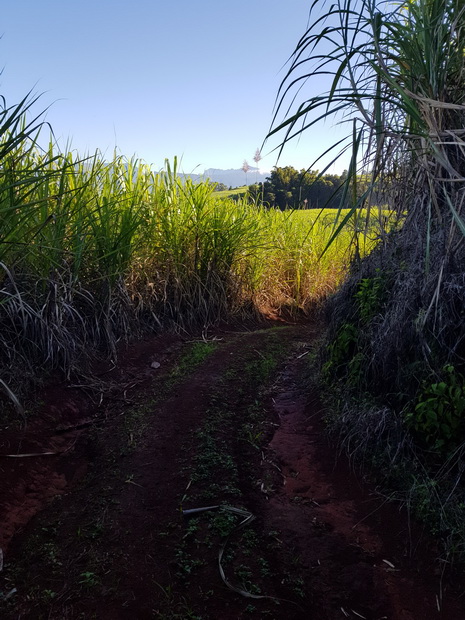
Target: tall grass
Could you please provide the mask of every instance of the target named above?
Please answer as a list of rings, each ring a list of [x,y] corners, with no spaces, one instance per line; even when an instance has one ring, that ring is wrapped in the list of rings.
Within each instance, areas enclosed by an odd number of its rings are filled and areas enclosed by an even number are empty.
[[[219,198],[209,183],[195,183],[178,175],[176,160],[158,174],[136,159],[128,160],[116,155],[108,162],[99,154],[84,159],[71,152],[61,153],[51,144],[45,152],[37,146],[37,122],[31,132],[23,108],[10,110],[0,131],[0,275],[0,385],[14,386],[20,381],[36,375],[39,368],[69,371],[99,350],[116,355],[118,341],[141,335],[144,331],[173,326],[184,329],[212,324],[222,319],[270,312],[306,310],[336,287],[345,270],[347,243],[343,241],[319,264],[318,259],[329,230],[323,216],[316,219],[309,213],[283,213],[249,205],[247,199],[237,202]]]
[[[281,311],[306,310],[314,304],[320,302],[337,289],[347,274],[347,270],[353,256],[353,232],[350,222],[345,225],[343,231],[333,243],[330,250],[326,252],[328,243],[332,235],[336,219],[341,216],[345,217],[349,210],[324,209],[318,210],[287,211],[273,210],[260,212],[268,232],[268,244],[262,253],[262,257],[256,265],[260,270],[257,291],[259,298],[258,306]],[[375,247],[382,227],[377,219],[372,215],[366,242],[360,251],[365,255]],[[366,211],[359,215],[365,217]]]
[[[428,270],[432,235],[439,225],[449,229],[452,235],[465,233],[465,226],[461,217],[464,147],[463,119],[465,111],[463,81],[465,66],[465,6],[457,0],[416,0],[394,3],[376,0],[339,0],[335,2],[313,2],[311,24],[299,41],[292,55],[290,67],[279,92],[273,127],[268,136],[282,135],[282,146],[324,120],[348,124],[347,139],[327,146],[322,156],[332,153],[335,161],[343,154],[351,154],[351,161],[346,190],[354,213],[360,208],[379,204],[381,195],[394,208],[409,211],[409,217],[424,225],[426,264]],[[329,84],[328,90],[322,93],[317,82],[323,79]],[[366,181],[366,188],[356,188],[362,172]]]

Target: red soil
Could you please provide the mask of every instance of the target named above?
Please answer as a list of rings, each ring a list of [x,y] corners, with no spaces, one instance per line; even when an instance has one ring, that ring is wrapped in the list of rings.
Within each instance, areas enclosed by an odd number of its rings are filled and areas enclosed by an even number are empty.
[[[199,439],[194,433],[201,428],[212,406],[212,393],[220,394],[225,408],[234,411],[239,425],[258,396],[254,387],[224,379],[231,363],[243,360],[243,366],[260,357],[262,341],[269,332],[222,333],[219,347],[203,364],[165,393],[164,382],[184,343],[177,337],[155,338],[132,347],[122,354],[116,368],[79,381],[81,388],[62,384],[49,387],[40,396],[40,412],[24,431],[0,429],[0,543],[6,562],[0,577],[0,599],[3,592],[3,618],[85,618],[112,619],[177,618],[232,619],[257,617],[331,620],[350,618],[402,620],[465,619],[465,602],[445,574],[433,543],[419,525],[411,523],[404,511],[386,503],[353,472],[345,457],[337,457],[325,434],[322,405],[306,383],[307,354],[318,331],[318,326],[301,325],[276,331],[284,346],[292,345],[292,353],[264,397],[268,420],[260,451],[252,448],[224,426],[237,467],[240,496],[212,497],[211,503],[240,503],[257,517],[253,528],[261,542],[251,553],[272,568],[269,575],[263,571],[250,578],[265,593],[281,600],[247,599],[225,587],[217,568],[217,547],[206,544],[208,528],[201,524],[197,542],[189,538],[188,523],[180,518],[179,506],[191,478],[189,470],[199,453]],[[196,506],[206,487],[193,482],[183,508]],[[226,483],[220,467],[207,486],[213,489]],[[15,458],[4,455],[44,452],[53,455]],[[143,418],[130,419],[135,406],[143,409]],[[178,576],[181,562],[191,573]],[[180,560],[180,553],[189,552],[188,559]]]

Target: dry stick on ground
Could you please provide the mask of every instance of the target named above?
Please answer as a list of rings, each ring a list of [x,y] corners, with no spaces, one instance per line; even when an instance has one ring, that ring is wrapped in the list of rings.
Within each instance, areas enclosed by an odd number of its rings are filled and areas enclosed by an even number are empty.
[[[233,585],[226,577],[222,564],[222,559],[227,545],[231,536],[238,531],[251,524],[256,518],[251,512],[231,506],[223,505],[216,505],[212,506],[184,510],[181,509],[183,516],[189,517],[201,513],[205,512],[222,510],[245,518],[227,535],[220,547],[218,554],[218,565],[220,576],[227,587],[231,590],[247,598],[260,599],[267,599],[277,601],[287,602],[300,607],[295,601],[267,595],[257,595]]]

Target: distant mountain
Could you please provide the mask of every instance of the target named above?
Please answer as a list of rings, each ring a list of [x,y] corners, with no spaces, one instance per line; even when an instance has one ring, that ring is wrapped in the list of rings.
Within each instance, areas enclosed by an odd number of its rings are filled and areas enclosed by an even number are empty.
[[[193,174],[181,175],[184,176],[189,177],[193,180],[209,180],[216,183],[222,183],[229,187],[239,187],[247,184],[249,185],[257,183],[264,182],[271,173],[261,173],[258,168],[250,167],[250,168],[246,175],[242,169],[226,169],[228,170],[210,168],[205,170],[203,174]]]

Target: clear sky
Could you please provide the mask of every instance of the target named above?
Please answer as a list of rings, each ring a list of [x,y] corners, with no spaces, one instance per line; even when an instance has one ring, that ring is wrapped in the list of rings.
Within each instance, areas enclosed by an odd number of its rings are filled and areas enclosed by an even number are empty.
[[[0,92],[10,105],[17,102],[30,90],[43,96],[34,109],[38,111],[52,104],[47,116],[62,149],[70,139],[72,148],[82,154],[93,153],[97,148],[110,157],[115,148],[127,157],[135,155],[158,169],[163,166],[165,158],[181,157],[183,172],[202,172],[207,168],[240,168],[245,158],[254,166],[253,155],[267,134],[279,85],[285,74],[285,64],[306,27],[311,0],[175,0],[39,0],[16,0],[3,3],[0,30],[0,67],[4,68],[0,80]],[[327,126],[286,147],[278,164],[306,168],[338,135]],[[269,171],[276,163],[277,153],[266,154],[279,143],[276,139],[265,146],[260,167]]]

